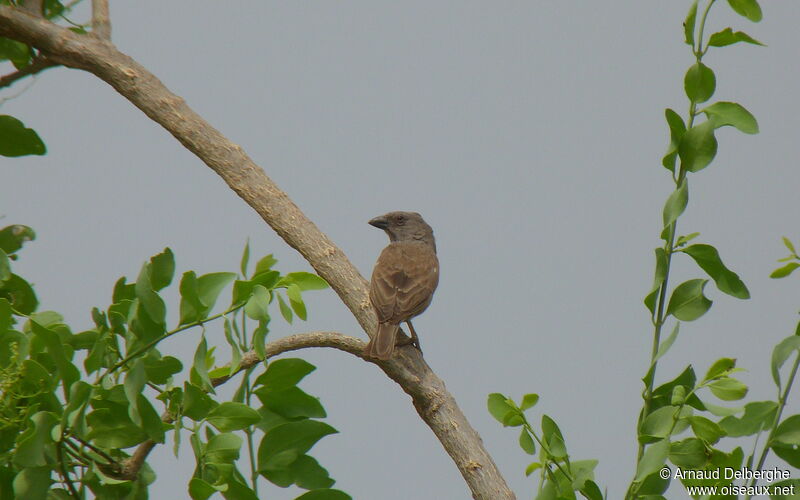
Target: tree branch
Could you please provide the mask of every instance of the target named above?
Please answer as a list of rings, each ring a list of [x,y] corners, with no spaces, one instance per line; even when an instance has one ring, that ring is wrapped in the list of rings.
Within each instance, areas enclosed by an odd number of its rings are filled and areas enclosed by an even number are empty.
[[[91,72],[111,86],[148,116],[163,127],[214,171],[292,247],[297,250],[330,285],[369,335],[374,335],[376,316],[368,301],[367,283],[337,246],[309,220],[291,200],[239,146],[231,142],[190,108],[183,99],[172,93],[151,73],[108,41],[94,37],[82,36],[9,6],[0,6],[0,35],[32,45],[53,59],[67,66]],[[375,363],[410,396],[419,415],[433,431],[462,474],[475,499],[488,500],[514,499],[513,495],[481,441],[444,385],[413,346],[397,349],[397,355],[389,361]]]
[[[0,88],[8,87],[16,81],[28,76],[34,75],[40,73],[40,72],[59,65],[43,57],[35,57],[29,65],[12,73],[0,77]]]
[[[108,0],[92,0],[92,33],[99,37],[106,40],[110,40],[111,34],[111,28],[109,10]]]

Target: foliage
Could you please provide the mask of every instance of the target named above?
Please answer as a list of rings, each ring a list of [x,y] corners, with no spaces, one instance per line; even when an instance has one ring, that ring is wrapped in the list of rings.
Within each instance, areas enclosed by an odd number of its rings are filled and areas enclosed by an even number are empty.
[[[739,299],[747,299],[751,296],[744,282],[724,264],[717,249],[708,243],[691,243],[700,233],[678,236],[677,223],[689,203],[689,175],[702,171],[712,163],[719,147],[714,132],[722,126],[731,126],[746,134],[758,133],[758,122],[745,107],[738,103],[721,101],[702,106],[714,96],[716,88],[715,72],[702,61],[709,49],[741,43],[764,45],[745,33],[728,27],[705,38],[706,18],[717,0],[707,0],[701,10],[699,0],[694,0],[684,23],[683,36],[695,59],[685,74],[683,84],[689,104],[686,120],[671,108],[664,111],[671,141],[661,163],[670,174],[675,187],[665,202],[660,236],[662,243],[655,251],[654,283],[644,300],[653,324],[653,339],[649,368],[644,377],[643,404],[637,426],[638,455],[634,476],[625,495],[626,499],[663,499],[674,475],[666,465],[699,471],[717,471],[725,468],[761,470],[770,450],[794,468],[800,465],[800,414],[781,418],[800,363],[800,323],[795,334],[781,341],[772,352],[771,372],[778,391],[776,400],[749,402],[738,408],[729,408],[716,403],[742,400],[748,394],[748,387],[735,377],[737,360],[722,357],[710,366],[700,379],[691,365],[670,381],[656,385],[658,362],[667,353],[677,339],[681,323],[697,320],[709,311],[713,303],[706,295],[707,278],[690,279],[669,289],[669,280],[674,255],[686,255],[712,280],[719,291]],[[527,453],[534,453],[534,439],[540,446],[540,460],[529,465],[526,474],[542,469],[537,499],[575,498],[575,491],[588,499],[603,498],[590,471],[596,463],[576,471],[563,446],[563,437],[552,419],[543,414],[541,438],[536,435],[524,416],[525,401],[538,399],[528,395],[519,406],[501,394],[489,395],[489,411],[505,426],[523,426],[520,445]],[[729,0],[728,4],[736,13],[756,23],[763,17],[757,0]],[[787,276],[800,266],[800,260],[791,242],[783,238],[790,255],[780,261],[788,263],[771,274],[775,279]],[[726,452],[720,447],[725,437],[756,436],[752,451],[747,457],[740,446]],[[731,484],[731,480],[721,477],[717,479],[681,479],[683,486],[722,486]],[[749,478],[743,486],[748,499],[756,486],[758,478]],[[781,369],[789,358],[794,358],[788,376],[783,379]],[[662,340],[662,330],[672,322],[671,334]],[[771,484],[771,487],[797,484],[794,480]],[[768,434],[765,440],[758,440],[762,433]]]
[[[193,271],[184,272],[179,284],[180,300],[178,325],[168,330],[168,308],[160,293],[174,281],[175,259],[169,248],[146,261],[133,284],[121,277],[114,286],[111,306],[92,310],[93,327],[75,334],[58,313],[38,310],[38,300],[28,281],[12,272],[11,265],[24,243],[36,237],[30,227],[15,225],[0,230],[0,490],[26,500],[50,498],[144,498],[157,473],[141,461],[153,446],[171,441],[176,457],[183,437],[188,435],[197,467],[188,482],[188,494],[195,500],[219,493],[227,499],[256,499],[260,476],[281,487],[294,485],[311,491],[300,498],[346,499],[351,497],[333,487],[334,479],[308,452],[322,437],[338,432],[321,420],[327,415],[320,401],[297,386],[315,367],[304,360],[288,358],[265,363],[264,346],[271,318],[270,307],[282,293],[288,293],[291,312],[304,320],[307,314],[302,292],[328,286],[322,278],[302,272],[281,275],[271,254],[261,259],[248,276],[249,246],[245,248],[240,273],[220,272],[198,275]],[[161,354],[156,347],[163,341],[179,333],[200,335],[192,359],[182,360]],[[215,324],[214,338],[225,339],[231,360],[218,366],[215,346],[209,346],[206,329]],[[240,374],[240,385],[230,401],[221,401],[213,388]],[[232,299],[222,312],[212,314],[223,290],[232,284]],[[244,474],[239,468],[244,445],[251,470]]]

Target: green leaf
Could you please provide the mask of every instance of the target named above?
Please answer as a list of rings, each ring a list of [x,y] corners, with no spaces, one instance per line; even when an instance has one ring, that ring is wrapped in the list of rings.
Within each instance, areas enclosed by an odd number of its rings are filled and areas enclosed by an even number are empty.
[[[762,18],[762,12],[757,0],[728,0],[729,4],[735,12],[753,22],[759,22]]]
[[[729,437],[738,437],[756,434],[762,430],[770,428],[772,424],[776,414],[778,406],[776,402],[772,401],[759,401],[746,404],[743,416],[738,418],[733,415],[727,416],[720,420],[719,425]]]
[[[157,358],[150,356],[144,357],[144,365],[148,380],[156,384],[166,384],[172,375],[179,373],[183,369],[183,365],[178,359],[171,356],[166,356],[162,358]]]
[[[23,225],[9,225],[0,230],[0,247],[7,255],[11,255],[18,251],[22,247],[25,242],[34,240],[36,236],[34,231],[30,227]]]
[[[280,273],[276,271],[267,271],[256,275],[250,281],[244,281],[238,280],[234,282],[233,290],[232,305],[237,305],[242,303],[249,299],[252,294],[253,290],[256,285],[260,285],[269,290],[274,289],[280,277]]]
[[[520,406],[519,405],[520,410],[524,411],[536,405],[539,399],[539,394],[529,393],[531,394],[525,394],[522,399]]]
[[[696,22],[696,17],[698,4],[698,0],[694,0],[690,8],[686,18],[683,24],[684,30],[685,39],[685,43],[693,47],[694,45],[694,34]]]
[[[525,472],[526,477],[528,476],[537,470],[541,468],[542,468],[542,464],[537,462],[533,462],[527,466]]]
[[[5,281],[11,278],[12,274],[11,269],[10,260],[5,252],[0,248],[0,282]]]
[[[326,413],[318,398],[311,396],[295,386],[278,391],[269,390],[264,387],[256,390],[255,393],[263,403],[264,407],[286,418],[293,419],[304,417],[319,418],[326,417]]]
[[[269,391],[281,391],[295,386],[306,376],[317,368],[303,359],[295,358],[286,358],[271,362],[264,373],[257,378],[254,385],[262,385]]]
[[[675,248],[681,247],[701,234],[699,232],[695,232],[687,235],[679,236],[675,244]]]
[[[679,408],[671,405],[667,405],[655,410],[645,417],[640,430],[639,440],[644,443],[654,442],[667,437],[671,434],[672,429],[676,419]]]
[[[252,319],[263,321],[268,321],[269,319],[268,307],[270,300],[270,293],[267,289],[260,285],[256,285],[253,289],[253,292],[244,307],[245,314]]]
[[[800,445],[800,414],[788,417],[778,425],[772,437],[770,444],[778,444],[792,446],[796,447]]]
[[[236,338],[234,338],[232,324],[228,318],[225,318],[223,325],[224,334],[227,342],[231,348],[232,353],[228,375],[231,376],[238,370],[242,355]]]
[[[702,416],[693,416],[689,418],[692,429],[696,436],[711,445],[715,444],[720,438],[725,436],[727,434],[720,425]]]
[[[519,444],[522,449],[527,453],[531,455],[535,455],[536,449],[534,441],[527,429],[523,427],[520,434],[519,439]]]
[[[209,391],[214,390],[210,380],[206,363],[207,348],[207,344],[204,333],[203,334],[194,355],[194,360],[192,368],[204,384],[203,389]]]
[[[297,285],[300,291],[317,290],[325,289],[329,287],[328,283],[322,278],[312,273],[304,272],[293,272],[288,274],[279,281],[276,287],[288,286],[292,284]]]
[[[603,500],[604,498],[602,492],[599,487],[595,482],[591,480],[587,480],[584,484],[584,486],[580,489],[580,493],[588,500]]]
[[[725,377],[714,381],[709,384],[710,391],[721,400],[728,401],[740,400],[745,396],[748,391],[748,387],[739,380],[729,377]]]
[[[662,160],[662,165],[669,170],[674,172],[675,162],[677,155],[679,145],[682,138],[686,131],[686,126],[683,120],[674,110],[667,108],[665,111],[665,115],[670,131],[670,143],[666,153]]]
[[[327,489],[336,482],[330,478],[327,470],[318,463],[313,457],[306,455],[302,455],[288,467],[291,472],[293,477],[293,482],[302,488],[314,490]]]
[[[352,500],[351,496],[337,489],[316,489],[308,492],[296,498],[295,500]]]
[[[17,446],[13,458],[14,464],[22,468],[29,467],[43,467],[48,465],[48,455],[53,454],[51,431],[58,422],[58,419],[51,412],[39,411],[30,418],[30,424],[26,430],[17,439]]]
[[[8,301],[16,312],[22,315],[28,315],[34,312],[38,306],[38,300],[34,291],[30,284],[18,275],[12,273],[10,277],[0,283],[0,299],[4,299]]]
[[[696,244],[684,248],[682,251],[692,257],[699,266],[714,280],[716,285],[719,290],[727,294],[740,299],[749,299],[750,295],[746,286],[740,279],[737,274],[727,268],[723,263],[718,252],[713,246],[704,244]]]
[[[284,467],[290,464],[310,449],[324,436],[337,433],[336,429],[327,424],[315,420],[306,419],[294,422],[288,422],[277,426],[267,431],[258,448],[258,471]]]
[[[640,482],[650,475],[661,469],[665,464],[670,448],[670,444],[668,439],[663,439],[646,447],[643,455],[637,464],[636,475],[634,481]]]
[[[29,500],[46,500],[52,483],[51,476],[51,466],[45,467],[31,467],[22,469],[14,478],[13,483],[13,498]]]
[[[673,443],[670,445],[669,459],[673,464],[679,467],[696,469],[703,466],[708,460],[704,443],[700,439],[694,438],[688,438],[681,441]]]
[[[182,414],[190,418],[195,421],[200,421],[204,420],[211,410],[218,405],[207,393],[200,388],[186,381],[184,384],[183,409]]]
[[[21,69],[27,66],[30,62],[32,57],[31,48],[24,43],[4,37],[0,37],[0,61],[7,60],[11,61],[16,69]]]
[[[499,393],[493,393],[488,395],[487,406],[489,412],[498,422],[503,423],[506,416],[511,412],[515,411],[515,408],[508,404],[508,400],[505,396]]]
[[[274,258],[272,254],[263,257],[257,262],[255,270],[253,274],[254,276],[271,270],[272,266],[273,266],[277,263],[277,259]]]
[[[676,322],[676,323],[672,331],[666,340],[663,341],[659,346],[655,357],[653,361],[657,361],[666,354],[671,347],[675,341],[677,337],[679,332],[680,322]]]
[[[276,292],[276,295],[278,299],[279,307],[281,314],[286,321],[291,325],[293,318],[293,314],[291,309],[287,305],[280,294]]]
[[[679,216],[683,213],[688,203],[688,184],[685,179],[676,190],[671,193],[666,202],[663,211],[663,219],[664,227],[667,227],[677,220]]]
[[[175,264],[174,255],[170,248],[165,248],[163,252],[150,258],[150,280],[154,290],[158,291],[166,287],[171,283],[175,269]]]
[[[790,252],[794,255],[798,254],[797,253],[793,244],[792,243],[787,237],[783,236],[782,240],[784,244]]]
[[[206,445],[203,458],[206,462],[227,464],[232,463],[238,459],[240,455],[240,450],[244,440],[239,436],[235,434],[226,432],[212,436]]]
[[[707,107],[702,110],[713,124],[715,129],[725,126],[732,126],[745,133],[750,134],[757,134],[759,130],[757,121],[751,113],[738,103],[719,101]]]
[[[294,312],[301,320],[305,321],[307,318],[306,308],[302,298],[299,286],[295,284],[290,284],[286,290],[290,303],[291,307]]]
[[[150,439],[158,443],[164,443],[165,439],[164,425],[158,413],[147,398],[143,395],[139,393],[137,400],[137,406],[142,427]]]
[[[248,238],[244,247],[240,263],[240,268],[241,274],[245,279],[247,276],[247,268],[249,263],[250,251],[249,242],[249,238]]]
[[[46,147],[36,132],[32,129],[28,128],[19,120],[11,116],[5,115],[0,115],[0,155],[8,157],[18,157],[28,155],[42,155],[46,154]]]
[[[754,39],[742,31],[733,32],[732,28],[729,27],[719,32],[712,34],[707,45],[712,46],[721,47],[731,45],[739,42],[743,42],[762,46],[766,45]]]
[[[152,284],[150,276],[151,263],[145,263],[141,269],[135,285],[136,297],[151,320],[158,325],[165,325],[166,307],[162,299],[156,292]]]
[[[221,432],[226,432],[248,428],[259,421],[260,417],[257,411],[242,403],[228,402],[223,402],[209,413],[206,420]]]
[[[235,273],[225,272],[218,272],[214,273],[210,273],[200,276],[197,281],[198,287],[198,293],[201,303],[205,306],[203,319],[212,310],[221,291],[236,278]]]
[[[190,481],[188,489],[189,494],[192,500],[207,500],[212,495],[217,492],[216,488],[204,480],[194,476]]]
[[[678,149],[679,155],[682,161],[682,167],[690,172],[697,172],[707,167],[715,157],[718,145],[714,133],[714,125],[712,121],[708,120],[698,125],[694,126],[686,132],[682,138]]]
[[[800,263],[795,262],[791,262],[775,270],[770,274],[770,278],[776,279],[781,278],[788,276],[796,269],[800,267]]]
[[[784,339],[776,345],[773,351],[771,359],[771,370],[774,381],[779,390],[781,388],[780,373],[780,369],[788,358],[793,352],[798,351],[798,355],[800,355],[800,337],[793,335]]]
[[[138,404],[138,397],[142,391],[147,381],[143,360],[141,358],[136,360],[131,368],[127,371],[124,382],[124,391],[129,403],[129,407],[128,411],[131,421],[141,426],[142,424],[139,414]]]
[[[727,358],[720,358],[712,364],[703,380],[708,381],[730,374],[735,367],[736,361],[735,359]]]
[[[566,457],[566,450],[565,443],[562,432],[554,420],[546,414],[543,414],[541,420],[542,434],[542,438],[548,445],[551,455],[556,458]]]
[[[690,67],[685,76],[684,81],[684,87],[687,97],[692,101],[696,103],[706,102],[714,93],[716,82],[714,72],[708,67],[701,62],[697,62]]]
[[[656,298],[662,284],[664,283],[666,275],[666,254],[663,248],[656,248],[655,251],[656,263],[654,277],[654,281],[651,290],[645,298],[644,303],[652,315],[655,315]]]
[[[63,381],[65,394],[69,394],[69,389],[72,383],[80,379],[80,373],[76,367],[70,362],[71,354],[71,350],[67,351],[59,335],[54,331],[39,324],[37,321],[30,320],[32,331],[37,338],[41,339],[46,346],[48,352],[51,356],[52,360],[58,369],[58,372]]]
[[[697,319],[704,315],[712,305],[712,301],[704,296],[703,290],[708,280],[694,279],[685,282],[677,286],[673,291],[667,307],[667,315],[671,314],[681,321],[692,321]]]

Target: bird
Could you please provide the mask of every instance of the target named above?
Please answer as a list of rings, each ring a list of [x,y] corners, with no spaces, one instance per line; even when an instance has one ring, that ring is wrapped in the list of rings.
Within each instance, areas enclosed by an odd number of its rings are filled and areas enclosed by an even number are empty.
[[[400,323],[407,322],[411,333],[411,343],[421,351],[419,339],[410,320],[428,309],[439,281],[439,265],[433,231],[418,212],[395,211],[371,219],[368,224],[385,231],[391,243],[383,249],[374,267],[371,279],[369,297],[377,315],[378,325],[376,333],[366,346],[364,352],[367,357],[387,360],[391,358],[396,344]]]

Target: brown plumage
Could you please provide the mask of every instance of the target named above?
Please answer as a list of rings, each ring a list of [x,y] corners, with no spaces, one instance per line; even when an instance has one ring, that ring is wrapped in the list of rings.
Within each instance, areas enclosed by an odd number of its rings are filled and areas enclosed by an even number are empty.
[[[419,348],[419,340],[410,320],[424,311],[430,304],[435,290],[438,284],[439,268],[433,231],[417,212],[391,212],[370,220],[369,224],[384,230],[389,237],[390,243],[381,253],[374,268],[370,285],[370,299],[377,313],[379,324],[376,334],[370,341],[365,349],[365,354],[370,357],[387,360],[391,357],[395,346],[400,323],[407,322],[412,336],[412,343]]]

